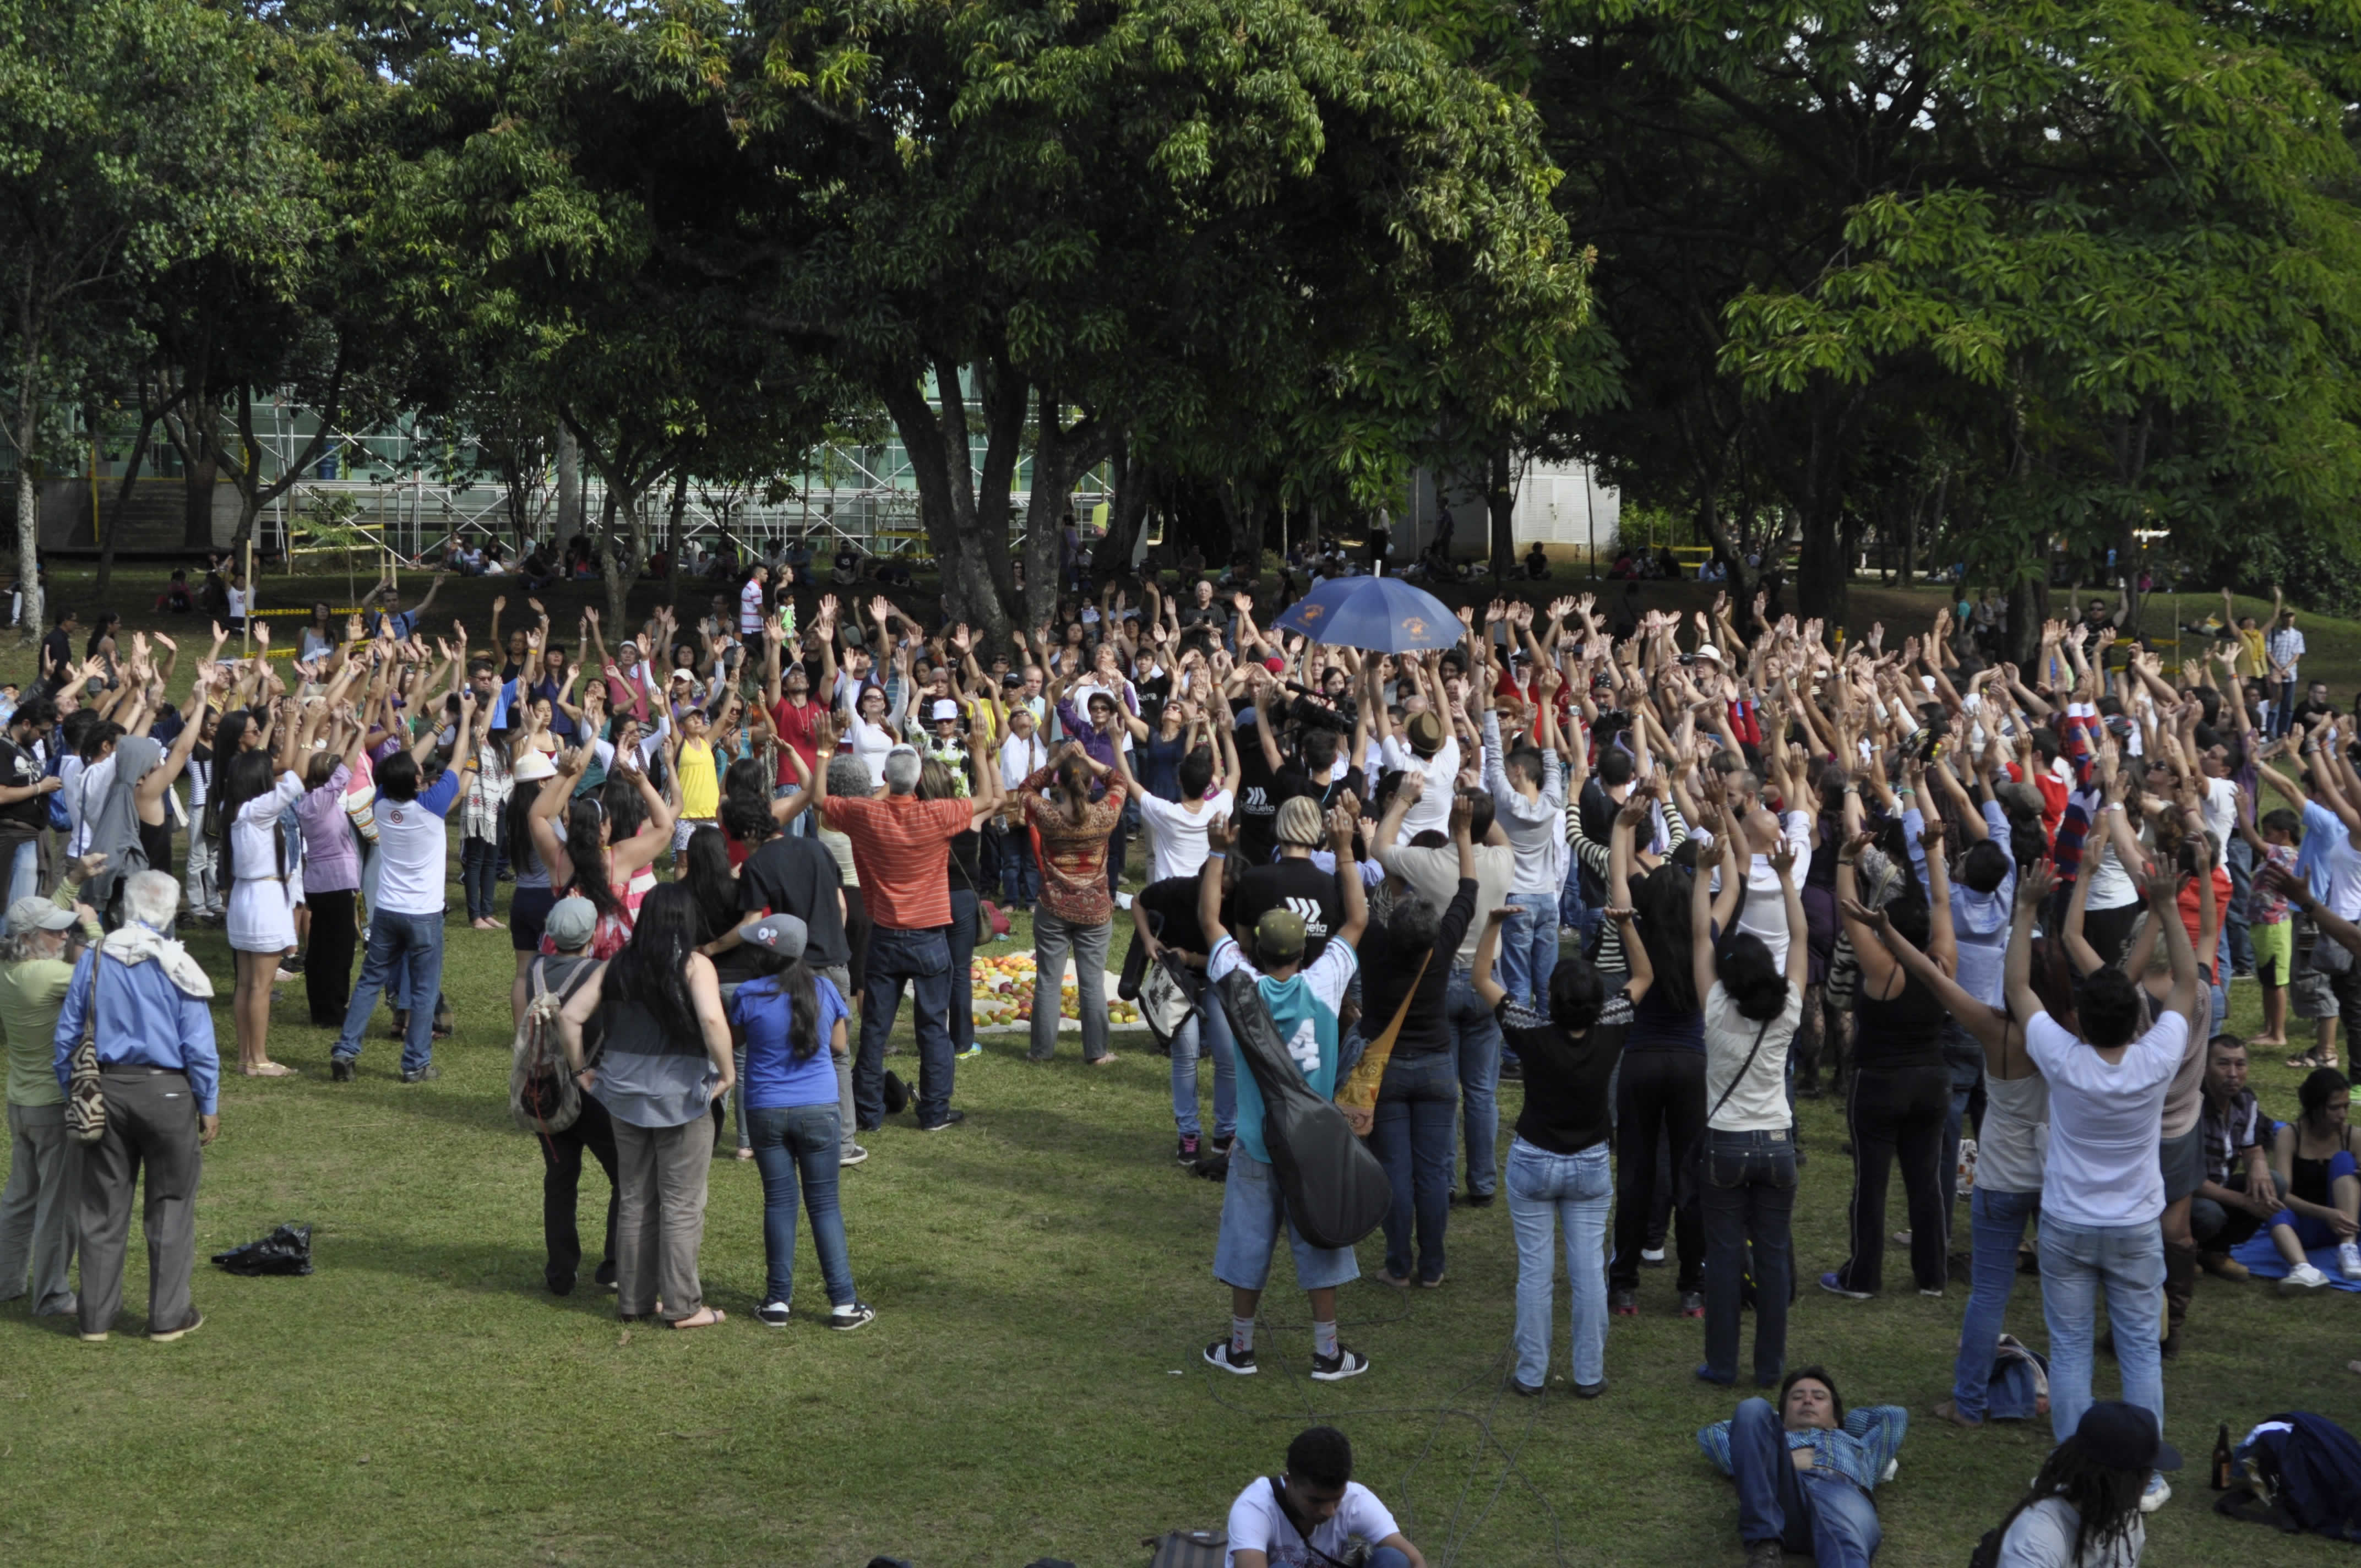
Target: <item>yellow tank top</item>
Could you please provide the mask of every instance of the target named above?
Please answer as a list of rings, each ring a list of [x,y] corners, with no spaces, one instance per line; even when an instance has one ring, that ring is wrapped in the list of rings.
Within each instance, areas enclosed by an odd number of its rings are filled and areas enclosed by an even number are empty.
[[[686,818],[705,820],[718,817],[719,799],[718,777],[710,741],[683,740],[679,756],[681,814]]]

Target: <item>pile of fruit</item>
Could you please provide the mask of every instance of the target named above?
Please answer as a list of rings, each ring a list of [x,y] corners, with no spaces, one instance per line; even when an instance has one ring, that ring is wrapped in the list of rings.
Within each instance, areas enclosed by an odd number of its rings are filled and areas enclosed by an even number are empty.
[[[998,1027],[1031,1023],[1037,978],[1035,962],[1031,953],[1014,953],[990,957],[979,956],[972,959],[972,1018],[979,1027]],[[1114,976],[1106,981],[1109,1023],[1118,1025],[1140,1024],[1137,1006],[1114,997]],[[1060,1019],[1080,1022],[1080,1000],[1074,973],[1070,966],[1060,994]]]

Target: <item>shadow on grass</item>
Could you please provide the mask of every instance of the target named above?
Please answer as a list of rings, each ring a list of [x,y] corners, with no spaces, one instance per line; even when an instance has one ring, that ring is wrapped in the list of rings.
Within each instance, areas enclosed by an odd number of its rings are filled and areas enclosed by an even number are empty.
[[[516,1297],[541,1301],[554,1310],[609,1319],[615,1315],[615,1295],[594,1283],[591,1277],[598,1265],[597,1236],[603,1224],[604,1190],[594,1204],[586,1194],[581,1214],[586,1249],[581,1277],[571,1294],[561,1298],[548,1291],[544,1278],[545,1255],[540,1247],[502,1243],[431,1243],[365,1234],[342,1233],[315,1243],[315,1261],[320,1272],[379,1274],[408,1283],[430,1282],[475,1293]],[[538,1210],[531,1217],[537,1228]]]

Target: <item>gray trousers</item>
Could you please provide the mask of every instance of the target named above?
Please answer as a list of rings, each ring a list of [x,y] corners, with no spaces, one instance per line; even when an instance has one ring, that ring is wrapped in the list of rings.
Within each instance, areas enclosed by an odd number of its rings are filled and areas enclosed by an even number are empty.
[[[619,1314],[625,1317],[649,1316],[661,1299],[667,1322],[692,1316],[703,1308],[698,1266],[713,1141],[710,1123],[703,1116],[680,1126],[647,1128],[615,1118],[618,1209],[616,1240]]]
[[[198,1110],[185,1074],[174,1069],[108,1065],[101,1069],[108,1125],[99,1144],[83,1146],[79,1210],[82,1256],[79,1320],[83,1333],[108,1332],[121,1307],[123,1273],[134,1192],[144,1169],[146,1193],[142,1220],[149,1259],[149,1332],[182,1329],[194,1316],[190,1291],[194,1253],[194,1205],[202,1166]]]
[[[74,1312],[78,1301],[69,1274],[79,1234],[77,1217],[82,1147],[66,1133],[63,1103],[36,1106],[7,1105],[12,1160],[5,1190],[0,1192],[0,1300],[13,1300],[27,1293],[28,1278],[36,1316]]]
[[[1104,974],[1111,937],[1111,922],[1083,925],[1067,922],[1043,907],[1036,910],[1034,930],[1036,948],[1037,980],[1029,1037],[1029,1056],[1036,1060],[1049,1060],[1054,1051],[1061,1008],[1061,989],[1070,949],[1075,965],[1084,1059],[1094,1061],[1109,1053],[1109,1014],[1104,994]]]

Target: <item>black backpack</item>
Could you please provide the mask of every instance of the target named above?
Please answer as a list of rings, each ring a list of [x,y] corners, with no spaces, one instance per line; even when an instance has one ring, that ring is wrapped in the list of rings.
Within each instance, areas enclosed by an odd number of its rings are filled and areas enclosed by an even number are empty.
[[[1355,1134],[1341,1110],[1313,1091],[1285,1048],[1252,973],[1235,969],[1215,987],[1232,1024],[1239,1058],[1252,1074],[1264,1101],[1263,1138],[1271,1158],[1290,1220],[1310,1245],[1324,1249],[1353,1246],[1380,1224],[1391,1202],[1390,1186],[1381,1165]]]
[[[2236,1452],[2236,1475],[2246,1478],[2216,1499],[2216,1511],[2235,1519],[2274,1525],[2288,1533],[2315,1533],[2338,1541],[2361,1541],[2361,1443],[2333,1420],[2305,1411],[2273,1415],[2257,1428]]]

